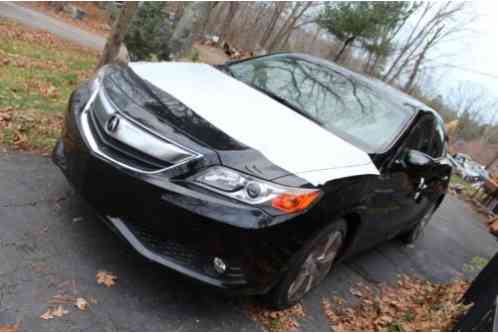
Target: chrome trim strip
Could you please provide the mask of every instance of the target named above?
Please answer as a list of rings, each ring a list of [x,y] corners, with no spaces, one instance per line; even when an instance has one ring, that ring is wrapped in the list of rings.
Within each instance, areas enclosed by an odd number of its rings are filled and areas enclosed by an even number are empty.
[[[104,89],[101,89],[99,94],[102,95],[104,102],[108,104],[111,108],[115,110],[118,114],[146,132],[147,132],[177,146],[193,155],[197,156],[199,158],[204,156],[197,152],[196,152],[189,148],[161,134],[146,127],[145,126],[129,116],[121,112],[117,106],[108,98],[106,93]]]
[[[161,173],[189,162],[202,157],[202,154],[196,153],[189,149],[184,149],[193,155],[180,160],[168,167],[156,170],[150,171],[140,169],[130,166],[111,157],[104,153],[99,147],[94,137],[90,128],[89,121],[90,121],[89,116],[90,108],[94,103],[96,98],[100,93],[103,90],[99,87],[91,96],[81,114],[81,121],[82,131],[90,147],[97,155],[122,167],[133,171],[145,174],[156,174]],[[168,142],[161,142],[162,145],[168,145],[176,150],[183,150],[183,146],[179,145],[178,149],[168,141],[176,145],[176,142],[165,138]],[[121,119],[128,123],[128,128],[132,128],[134,126],[130,124],[129,118],[116,111],[119,115]],[[136,149],[140,149],[149,155],[151,153],[140,148],[139,148],[133,143],[132,147]],[[123,141],[121,136],[120,140],[126,144],[130,145],[128,137],[125,142]],[[110,102],[107,98],[105,102],[109,103]],[[154,154],[152,156],[157,158]],[[150,131],[146,131],[152,134]]]

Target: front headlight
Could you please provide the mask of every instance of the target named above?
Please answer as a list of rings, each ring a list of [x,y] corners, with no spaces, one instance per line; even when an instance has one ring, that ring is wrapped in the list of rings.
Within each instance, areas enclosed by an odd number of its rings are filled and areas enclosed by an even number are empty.
[[[285,213],[296,213],[304,210],[310,206],[319,196],[321,192],[317,189],[307,189],[287,187],[264,181],[248,175],[243,174],[231,169],[219,166],[214,166],[190,178],[192,182],[224,195],[249,204],[266,206],[271,207]]]

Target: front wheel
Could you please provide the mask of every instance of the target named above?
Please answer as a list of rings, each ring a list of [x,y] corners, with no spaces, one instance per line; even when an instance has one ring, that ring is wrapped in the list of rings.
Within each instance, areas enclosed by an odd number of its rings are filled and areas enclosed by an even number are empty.
[[[297,303],[311,290],[320,284],[330,270],[339,252],[344,245],[347,228],[346,221],[339,219],[319,231],[307,241],[303,246],[293,257],[290,261],[289,269],[281,281],[267,296],[269,305],[276,309],[285,309]]]

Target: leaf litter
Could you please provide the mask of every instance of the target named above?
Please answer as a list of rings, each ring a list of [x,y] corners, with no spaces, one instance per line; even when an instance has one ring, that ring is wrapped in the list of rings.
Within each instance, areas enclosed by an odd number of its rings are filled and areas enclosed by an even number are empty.
[[[330,324],[330,328],[335,331],[447,331],[451,329],[459,316],[466,312],[471,306],[460,304],[461,298],[469,286],[469,281],[458,280],[445,284],[437,284],[407,276],[401,276],[396,286],[381,285],[377,291],[366,286],[360,285],[356,288],[352,288],[350,292],[361,300],[359,304],[351,307],[341,306],[342,302],[333,302],[326,298],[322,299],[322,308]]]
[[[251,319],[261,324],[266,331],[300,331],[300,326],[297,319],[306,317],[303,306],[299,303],[288,309],[276,311],[266,309],[256,304],[251,303],[246,305],[246,311]]]
[[[117,276],[111,273],[104,271],[98,271],[96,275],[96,279],[98,284],[103,284],[107,287],[112,287],[117,279]]]
[[[17,332],[19,327],[19,323],[15,323],[17,324],[0,324],[0,332]]]
[[[56,306],[58,307],[53,307],[49,308],[46,312],[41,315],[40,318],[44,320],[48,320],[56,318],[59,318],[69,313],[70,312],[66,310],[60,305]]]

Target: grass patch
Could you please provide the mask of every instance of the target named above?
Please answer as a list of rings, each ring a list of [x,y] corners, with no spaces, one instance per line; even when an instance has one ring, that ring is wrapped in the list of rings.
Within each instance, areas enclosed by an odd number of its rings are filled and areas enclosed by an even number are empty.
[[[0,143],[10,149],[46,153],[50,151],[61,131],[63,114],[70,94],[81,82],[91,76],[96,65],[98,56],[97,52],[76,45],[58,38],[48,32],[32,29],[4,19],[0,19]]]
[[[462,187],[462,194],[463,194],[468,197],[475,193],[475,188],[473,188],[471,183],[468,182],[458,175],[454,174],[453,173],[450,179],[450,185],[454,186],[458,185]]]
[[[474,256],[469,263],[465,263],[463,268],[465,272],[471,272],[469,273],[476,272],[480,272],[487,265],[489,261],[488,259],[477,256]]]

